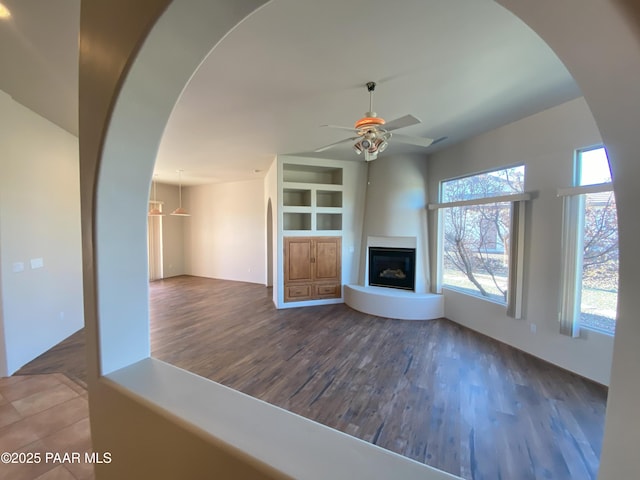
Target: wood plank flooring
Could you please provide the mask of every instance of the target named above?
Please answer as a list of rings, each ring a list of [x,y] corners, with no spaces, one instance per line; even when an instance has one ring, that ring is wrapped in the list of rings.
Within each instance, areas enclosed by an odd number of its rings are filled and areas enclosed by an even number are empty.
[[[86,368],[85,339],[84,328],[81,329],[17,371],[14,375],[33,375],[57,373],[62,373],[85,389],[87,389],[86,378]]]
[[[152,356],[382,447],[468,479],[480,480],[595,479],[598,471],[607,389],[444,319],[424,322],[388,320],[355,312],[342,304],[325,306],[276,310],[271,303],[271,290],[254,284],[182,276],[151,283],[150,291]],[[83,353],[73,358],[72,349],[65,348],[70,362],[84,361]],[[41,358],[26,367],[22,373],[33,373]]]

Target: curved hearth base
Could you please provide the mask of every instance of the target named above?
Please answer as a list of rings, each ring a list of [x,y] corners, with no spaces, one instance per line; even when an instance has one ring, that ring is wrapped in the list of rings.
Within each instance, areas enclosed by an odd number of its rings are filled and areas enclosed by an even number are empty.
[[[429,320],[444,317],[444,300],[442,295],[430,293],[416,293],[412,291],[372,286],[344,285],[344,301],[350,307],[361,312],[391,319],[410,320]]]

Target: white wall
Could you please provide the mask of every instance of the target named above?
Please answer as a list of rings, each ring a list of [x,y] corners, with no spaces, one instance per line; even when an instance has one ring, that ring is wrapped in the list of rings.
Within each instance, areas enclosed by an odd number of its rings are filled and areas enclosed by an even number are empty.
[[[369,170],[364,220],[359,283],[366,286],[365,267],[368,261],[366,245],[368,236],[403,236],[416,238],[416,292],[425,293],[428,288],[427,270],[428,264],[428,243],[426,223],[427,185],[427,164],[426,155],[395,155],[386,152],[385,155],[367,164]]]
[[[183,188],[183,206],[193,215],[185,219],[185,272],[190,275],[263,284],[266,284],[266,238],[264,182],[262,178],[250,181],[223,183]]]
[[[437,202],[438,184],[440,180],[515,164],[525,163],[526,175],[526,190],[534,193],[534,198],[526,207],[527,218],[525,226],[524,320],[515,320],[506,316],[505,307],[476,297],[445,289],[445,316],[459,323],[608,386],[614,339],[610,336],[583,330],[580,338],[574,339],[559,334],[557,315],[560,286],[562,201],[556,194],[558,188],[571,186],[574,150],[601,143],[600,135],[585,100],[580,98],[500,128],[433,155],[429,161],[430,201]],[[436,227],[432,224],[432,251],[435,246]],[[531,333],[530,323],[536,325],[538,333]]]
[[[6,363],[0,375],[10,374],[82,327],[83,319],[78,154],[78,139],[62,129],[14,101],[5,92],[0,92],[0,222],[2,232],[0,251],[1,278],[0,291],[4,337],[4,344],[0,346],[6,356]],[[31,260],[42,258],[43,268],[31,268]],[[23,263],[24,271],[12,272],[15,263]]]
[[[162,210],[165,215],[162,219],[163,267],[163,278],[171,277],[185,274],[184,255],[184,235],[185,225],[189,225],[190,217],[172,216],[169,214],[179,206],[179,187],[175,185],[156,183],[156,201],[163,201]],[[152,200],[154,197],[153,188],[150,195]],[[183,195],[186,189],[183,186]]]

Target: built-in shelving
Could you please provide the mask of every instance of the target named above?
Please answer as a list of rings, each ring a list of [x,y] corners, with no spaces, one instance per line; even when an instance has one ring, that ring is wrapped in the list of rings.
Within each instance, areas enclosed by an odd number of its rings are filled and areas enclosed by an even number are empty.
[[[288,235],[296,234],[326,232],[333,234],[341,233],[342,227],[343,185],[343,168],[301,164],[285,163],[282,166],[282,194],[283,232]]]
[[[278,244],[278,282],[273,285],[278,308],[283,308],[338,303],[342,301],[342,244],[344,232],[345,214],[348,210],[350,200],[344,191],[346,185],[351,185],[350,166],[345,166],[342,161],[288,156],[278,162]]]

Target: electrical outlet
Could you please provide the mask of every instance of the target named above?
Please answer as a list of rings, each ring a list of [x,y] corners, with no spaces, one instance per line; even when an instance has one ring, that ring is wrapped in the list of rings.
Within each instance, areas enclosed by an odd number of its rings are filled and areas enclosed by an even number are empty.
[[[535,334],[537,331],[537,325],[535,323],[531,323],[530,326],[530,330],[532,334]]]

